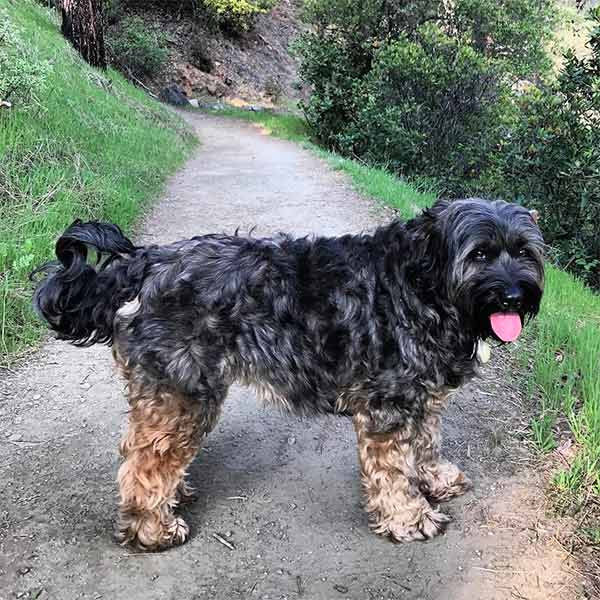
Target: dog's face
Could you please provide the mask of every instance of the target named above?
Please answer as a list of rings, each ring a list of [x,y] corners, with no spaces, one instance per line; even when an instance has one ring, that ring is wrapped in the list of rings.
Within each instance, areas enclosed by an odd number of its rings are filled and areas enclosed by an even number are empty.
[[[536,221],[536,215],[521,206],[500,201],[488,201],[477,199],[464,199],[450,203],[442,201],[432,208],[446,251],[448,295],[463,317],[468,320],[475,335],[483,339],[491,337],[504,342],[514,341],[520,333],[523,324],[538,312],[543,291],[544,281],[543,256],[544,242]]]

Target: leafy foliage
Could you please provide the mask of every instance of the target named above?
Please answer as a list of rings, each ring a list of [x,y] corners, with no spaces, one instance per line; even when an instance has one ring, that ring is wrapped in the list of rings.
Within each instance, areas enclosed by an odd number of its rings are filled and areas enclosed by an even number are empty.
[[[463,40],[480,53],[502,65],[503,70],[515,78],[531,78],[545,72],[550,68],[550,60],[546,47],[554,26],[554,5],[552,1],[540,0],[457,0],[453,13],[447,13],[444,21],[452,35]]]
[[[128,228],[172,172],[180,165],[195,143],[183,122],[139,89],[129,85],[115,70],[102,74],[85,64],[58,31],[54,14],[32,0],[8,3],[6,13],[19,36],[39,61],[51,61],[53,66],[47,75],[44,94],[38,102],[23,110],[16,102],[10,110],[0,109],[0,365],[4,366],[12,356],[38,340],[43,331],[32,310],[28,271],[52,257],[56,238],[75,218],[109,220]],[[1,14],[1,26],[7,22]]]
[[[462,193],[472,180],[487,168],[490,155],[503,133],[502,124],[506,107],[505,97],[508,91],[493,62],[470,47],[444,33],[436,25],[428,24],[417,29],[414,41],[403,35],[384,46],[375,53],[371,70],[360,87],[360,104],[353,107],[354,121],[337,136],[337,145],[344,153],[364,157],[369,162],[383,162],[397,173],[434,177],[443,171],[447,193]]]
[[[118,26],[108,32],[107,43],[111,57],[111,61],[127,73],[132,74],[137,77],[151,77],[155,75],[161,70],[167,59],[166,39],[164,34],[148,28],[141,17],[135,16],[129,16],[121,20]]]
[[[594,15],[596,26],[589,40],[590,56],[579,59],[571,52],[566,53],[564,65],[557,79],[548,86],[532,90],[524,96],[521,102],[521,117],[502,157],[505,194],[514,194],[538,208],[543,219],[543,226],[546,239],[554,248],[558,263],[576,272],[590,285],[600,288],[600,10],[596,9]]]
[[[276,0],[200,0],[205,7],[221,25],[235,33],[240,33],[250,30],[253,26],[254,20],[257,15],[269,12],[275,4]]]
[[[441,180],[440,190],[449,195],[462,194],[479,186],[482,174],[489,168],[493,151],[500,143],[506,127],[513,117],[510,96],[511,85],[523,76],[532,77],[544,72],[548,66],[544,46],[551,29],[550,0],[457,0],[451,6],[438,0],[369,0],[360,3],[349,0],[307,0],[303,17],[310,26],[296,46],[301,60],[301,76],[312,88],[312,95],[303,108],[317,138],[327,146],[348,155],[356,155],[376,164],[385,164],[403,175],[434,177]]]
[[[0,10],[0,101],[15,103],[23,107],[33,99],[44,87],[47,76],[50,71],[50,62],[41,59],[28,49],[18,34],[6,10]]]

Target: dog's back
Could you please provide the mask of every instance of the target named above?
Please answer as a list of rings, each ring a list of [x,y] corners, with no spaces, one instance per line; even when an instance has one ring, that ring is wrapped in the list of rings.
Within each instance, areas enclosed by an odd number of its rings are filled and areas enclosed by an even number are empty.
[[[262,239],[241,236],[207,235],[163,246],[135,247],[114,224],[75,222],[59,239],[55,248],[58,260],[37,270],[47,273],[35,292],[34,306],[50,327],[75,344],[116,343],[119,355],[160,381],[168,381],[191,394],[203,386],[202,381],[216,374],[229,380],[262,381],[263,389],[287,402],[299,412],[331,412],[340,388],[356,379],[357,369],[364,365],[375,336],[374,299],[376,285],[371,236],[346,236],[338,238],[295,239],[286,235]],[[90,248],[97,253],[97,265],[88,264]]]

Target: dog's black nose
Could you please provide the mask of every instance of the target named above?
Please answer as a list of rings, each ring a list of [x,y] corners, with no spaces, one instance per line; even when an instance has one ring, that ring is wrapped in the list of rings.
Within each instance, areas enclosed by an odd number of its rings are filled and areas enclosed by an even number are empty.
[[[509,310],[515,310],[520,308],[523,300],[523,293],[521,289],[517,287],[512,287],[505,291],[503,295],[502,302],[502,308]]]

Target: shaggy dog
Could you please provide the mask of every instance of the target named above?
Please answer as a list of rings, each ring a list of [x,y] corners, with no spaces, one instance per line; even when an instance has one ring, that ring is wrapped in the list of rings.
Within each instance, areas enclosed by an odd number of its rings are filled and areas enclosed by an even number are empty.
[[[74,222],[57,241],[57,261],[38,269],[46,274],[33,298],[37,311],[60,336],[82,346],[112,342],[114,356],[129,385],[129,430],[120,448],[124,459],[118,475],[120,490],[119,540],[146,549],[160,549],[186,541],[189,526],[173,511],[186,492],[184,475],[205,437],[215,426],[231,382],[253,384],[266,401],[303,415],[330,413],[353,416],[367,508],[375,531],[401,541],[430,538],[442,531],[449,517],[429,505],[465,492],[469,482],[459,468],[440,456],[440,416],[450,393],[475,374],[481,356],[476,350],[487,337],[506,343],[517,338],[524,322],[538,312],[543,288],[543,241],[534,215],[522,207],[500,201],[466,199],[453,202],[441,201],[407,223],[396,221],[369,234],[295,239],[283,234],[263,239],[223,235],[205,235],[163,246],[135,247],[114,224]],[[89,248],[98,253],[95,267],[87,262]]]

